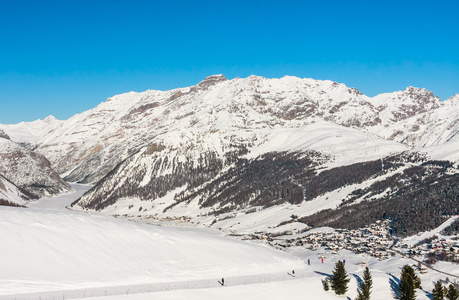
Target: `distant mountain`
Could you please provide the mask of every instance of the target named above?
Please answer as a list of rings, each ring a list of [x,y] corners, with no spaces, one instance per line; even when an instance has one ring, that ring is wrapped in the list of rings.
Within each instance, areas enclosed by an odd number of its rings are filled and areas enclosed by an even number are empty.
[[[459,95],[457,95],[443,102],[442,106],[415,114],[398,122],[394,123],[379,131],[374,131],[379,135],[387,139],[406,144],[414,148],[423,148],[438,145],[443,145],[444,143],[457,142],[459,138],[457,134],[459,130]]]
[[[63,121],[58,120],[54,117],[50,115],[43,120],[38,120],[31,122],[23,122],[16,124],[0,124],[0,130],[2,130],[9,135],[10,139],[18,143],[25,144],[30,144],[36,141],[39,137],[49,133],[57,128],[62,125]]]
[[[426,214],[433,212],[433,221],[423,227],[435,226],[447,214],[459,213],[457,207],[446,203],[458,203],[456,184],[459,158],[458,143],[458,95],[443,102],[431,92],[421,88],[409,87],[402,91],[367,97],[357,90],[335,82],[304,79],[288,76],[278,79],[271,79],[255,76],[228,80],[222,75],[213,75],[194,86],[165,91],[132,92],[112,97],[95,108],[74,116],[53,130],[39,136],[30,147],[48,158],[53,166],[66,180],[97,184],[73,205],[74,209],[92,210],[114,215],[139,216],[145,218],[181,218],[231,231],[243,232],[264,231],[295,224],[296,228],[331,224],[352,227],[363,220],[371,222],[378,218],[394,218],[394,225],[401,234],[419,230],[402,223],[414,215],[426,221]],[[348,215],[367,203],[380,204],[377,209],[369,204],[367,209],[374,209],[374,213],[357,219]],[[326,217],[338,211],[347,216],[346,220]],[[427,199],[413,208],[413,195]],[[397,199],[398,205],[387,206],[391,199]],[[410,211],[400,215],[409,206]],[[422,186],[422,193],[416,192]]]
[[[0,173],[3,179],[3,186],[8,192],[4,192],[3,196],[10,195],[17,195],[3,200],[13,201],[19,204],[24,204],[20,201],[24,201],[40,198],[39,197],[56,195],[56,194],[71,190],[70,186],[60,178],[58,174],[52,169],[48,160],[42,155],[34,152],[6,138],[0,138]],[[18,187],[20,191],[16,191]]]

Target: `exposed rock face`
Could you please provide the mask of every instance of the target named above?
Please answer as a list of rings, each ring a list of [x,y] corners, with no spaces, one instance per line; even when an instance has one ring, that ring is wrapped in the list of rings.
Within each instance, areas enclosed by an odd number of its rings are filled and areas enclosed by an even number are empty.
[[[0,129],[0,138],[2,138],[10,140],[10,138],[4,131]]]
[[[25,191],[29,199],[32,199],[45,196],[50,196],[67,191],[71,190],[70,186],[60,178],[58,174],[52,169],[48,160],[42,155],[27,149],[12,141],[0,137],[0,175],[18,187]]]
[[[18,187],[14,184],[1,175],[0,176],[0,206],[24,206],[27,202],[36,198],[37,197]]]

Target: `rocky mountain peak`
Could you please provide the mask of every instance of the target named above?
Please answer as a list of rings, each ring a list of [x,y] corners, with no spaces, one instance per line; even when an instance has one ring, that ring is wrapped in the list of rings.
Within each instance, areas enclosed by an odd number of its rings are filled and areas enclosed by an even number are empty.
[[[408,96],[414,100],[421,100],[420,102],[426,103],[439,102],[440,100],[439,98],[434,95],[432,91],[428,91],[428,90],[424,88],[420,88],[409,86],[402,93]]]
[[[227,81],[226,77],[225,76],[221,74],[216,74],[218,75],[212,75],[207,77],[197,85],[197,86],[201,88],[206,89],[211,86],[215,85],[221,82]]]
[[[52,123],[58,120],[54,117],[55,116],[50,115],[46,117],[43,121],[47,123]]]
[[[46,196],[52,196],[63,192],[67,192],[71,190],[70,186],[60,178],[58,174],[51,168],[50,163],[43,155],[37,153],[10,140],[0,139],[0,174],[20,188],[31,194],[34,198]]]

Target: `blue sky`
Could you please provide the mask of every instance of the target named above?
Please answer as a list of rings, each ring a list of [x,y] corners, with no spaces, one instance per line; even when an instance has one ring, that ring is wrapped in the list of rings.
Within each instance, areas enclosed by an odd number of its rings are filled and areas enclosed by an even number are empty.
[[[94,107],[108,97],[125,92],[152,89],[164,90],[193,85],[212,74],[224,74],[228,79],[258,75],[272,78],[286,75],[336,81],[358,89],[369,96],[403,89],[408,86],[425,87],[444,100],[459,92],[459,26],[457,20],[459,1],[453,0],[425,1],[255,1],[248,0],[217,1],[119,1],[115,0],[107,1],[40,1],[2,0],[0,4],[0,122],[5,124],[42,119],[51,114],[61,120]]]

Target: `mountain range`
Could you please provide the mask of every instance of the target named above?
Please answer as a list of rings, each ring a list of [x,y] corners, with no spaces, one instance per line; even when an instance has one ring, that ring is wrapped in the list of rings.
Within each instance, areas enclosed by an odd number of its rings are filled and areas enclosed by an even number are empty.
[[[51,117],[34,122],[0,126],[11,139],[2,138],[4,152],[10,153],[12,146],[46,157],[53,169],[69,182],[93,183],[94,187],[73,204],[72,209],[85,210],[106,214],[159,219],[180,219],[235,232],[280,231],[286,228],[304,230],[312,226],[354,227],[383,218],[391,218],[399,235],[409,234],[436,226],[449,214],[458,214],[459,110],[459,94],[443,101],[425,89],[409,87],[404,90],[370,97],[340,83],[287,76],[279,79],[269,79],[257,76],[228,80],[222,75],[213,75],[194,86],[166,91],[132,92],[111,97],[94,108],[63,121]],[[27,185],[17,178],[34,177],[27,175],[10,175],[18,172],[14,158],[3,155],[2,162],[8,161],[9,167],[0,169],[0,174],[23,189]],[[414,227],[406,222],[411,218],[420,219]]]

